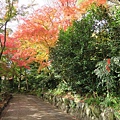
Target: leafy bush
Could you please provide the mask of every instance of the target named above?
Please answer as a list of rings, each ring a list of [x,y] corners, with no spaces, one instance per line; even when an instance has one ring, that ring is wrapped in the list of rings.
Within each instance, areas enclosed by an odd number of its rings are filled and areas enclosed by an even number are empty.
[[[119,92],[120,82],[120,57],[112,57],[110,60],[109,66],[108,66],[107,61],[108,60],[104,60],[102,61],[97,63],[96,67],[97,67],[94,72],[95,72],[95,73],[100,79],[97,86],[99,89],[100,84],[102,87],[102,89],[106,89],[108,98],[109,96],[109,94],[114,92],[119,94],[120,90]],[[110,68],[108,70],[107,66],[108,67]]]
[[[98,87],[101,81],[96,76],[93,72],[95,69],[96,64],[104,59],[113,57],[114,56],[119,56],[120,52],[120,40],[119,42],[120,37],[120,33],[117,32],[119,28],[119,24],[118,15],[115,16],[111,16],[108,11],[108,9],[102,6],[101,7],[97,7],[90,10],[88,12],[81,20],[77,20],[73,22],[73,25],[69,27],[66,31],[61,30],[60,33],[58,42],[56,46],[57,47],[52,48],[51,51],[51,59],[53,60],[52,65],[56,73],[61,77],[61,82],[62,80],[66,81],[69,86],[78,93],[83,93],[96,91],[100,93],[106,92],[106,88],[101,90],[102,87]],[[119,14],[120,12],[116,13]]]
[[[58,86],[56,86],[57,88],[52,91],[52,94],[57,95],[62,95],[68,92],[68,91],[72,91],[71,86],[70,86],[65,82],[61,81],[63,82],[60,82]]]

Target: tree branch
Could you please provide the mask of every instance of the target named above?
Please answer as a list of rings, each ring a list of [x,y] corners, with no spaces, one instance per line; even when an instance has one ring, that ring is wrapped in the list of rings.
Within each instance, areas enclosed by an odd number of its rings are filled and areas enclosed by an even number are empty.
[[[3,52],[5,48],[6,39],[7,35],[7,25],[8,21],[5,22],[4,37],[4,42],[3,42],[0,54],[0,60],[1,60]],[[2,42],[1,41],[1,43],[2,43]]]

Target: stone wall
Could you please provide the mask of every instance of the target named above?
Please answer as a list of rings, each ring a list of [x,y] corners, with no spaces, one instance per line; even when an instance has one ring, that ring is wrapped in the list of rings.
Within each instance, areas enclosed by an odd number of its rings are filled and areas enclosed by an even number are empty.
[[[0,116],[1,114],[4,109],[8,104],[10,100],[12,97],[12,95],[11,94],[3,93],[4,94],[0,94],[0,99],[1,97],[0,104]]]
[[[46,100],[53,105],[65,112],[70,114],[76,118],[78,120],[120,120],[120,118],[117,118],[116,114],[115,116],[115,111],[113,109],[109,108],[105,108],[101,106],[91,105],[86,104],[88,103],[79,102],[75,102],[75,100],[73,99],[64,98],[60,96],[56,96],[49,94],[43,94],[42,96],[43,100]]]

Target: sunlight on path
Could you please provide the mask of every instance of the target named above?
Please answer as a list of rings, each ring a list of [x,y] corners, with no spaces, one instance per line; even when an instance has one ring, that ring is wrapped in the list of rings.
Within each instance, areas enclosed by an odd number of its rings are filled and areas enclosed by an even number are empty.
[[[0,120],[74,120],[70,116],[60,111],[53,106],[48,103],[41,100],[41,99],[31,95],[15,95],[3,112],[1,116],[1,119]]]

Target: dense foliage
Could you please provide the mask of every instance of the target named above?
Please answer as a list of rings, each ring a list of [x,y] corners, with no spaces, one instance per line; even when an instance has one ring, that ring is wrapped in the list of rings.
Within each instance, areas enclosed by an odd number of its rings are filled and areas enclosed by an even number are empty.
[[[8,13],[1,25],[0,30],[0,46],[1,50],[0,55],[0,77],[5,78],[1,80],[0,87],[2,91],[6,91],[13,92],[13,91],[26,92],[34,93],[38,95],[46,91],[55,95],[66,93],[65,94],[69,92],[75,95],[89,96],[89,100],[85,100],[89,103],[93,102],[97,102],[99,105],[101,101],[106,105],[109,106],[114,103],[115,104],[120,102],[119,97],[117,97],[120,91],[120,39],[120,7],[112,8],[114,7],[108,7],[105,0],[90,0],[80,1],[80,6],[76,6],[76,0],[61,0],[53,7],[44,7],[36,11],[30,16],[26,18],[22,19],[23,23],[19,25],[18,29],[11,38],[7,32],[7,22],[14,18],[17,14],[17,10],[11,2],[13,14],[8,11]],[[120,105],[117,104],[118,109]],[[105,4],[104,6],[101,4]]]
[[[84,15],[82,19],[74,21],[72,26],[67,29],[67,31],[65,31],[61,30],[59,37],[59,40],[56,46],[52,49],[51,50],[51,59],[53,60],[52,65],[55,71],[59,76],[60,74],[61,80],[62,82],[66,82],[68,85],[72,87],[72,90],[74,90],[79,93],[84,93],[96,91],[101,94],[101,93],[106,92],[106,88],[107,89],[105,84],[101,84],[102,80],[97,77],[94,73],[95,67],[98,62],[108,58],[114,57],[118,57],[120,54],[120,33],[118,32],[120,24],[116,14],[116,16],[111,16],[109,13],[107,8],[103,7],[96,8],[93,5],[94,9],[87,11],[89,12],[85,15]],[[114,84],[115,91],[117,92],[117,90],[120,86],[119,79],[112,79],[112,81],[116,81],[112,84]],[[116,71],[115,70],[111,70],[112,73],[108,73],[111,74]],[[100,74],[105,74],[100,71],[99,70]],[[118,11],[117,14],[120,14]],[[115,74],[113,75],[117,77]],[[104,70],[107,71],[107,69]],[[112,89],[111,92],[113,92]]]

